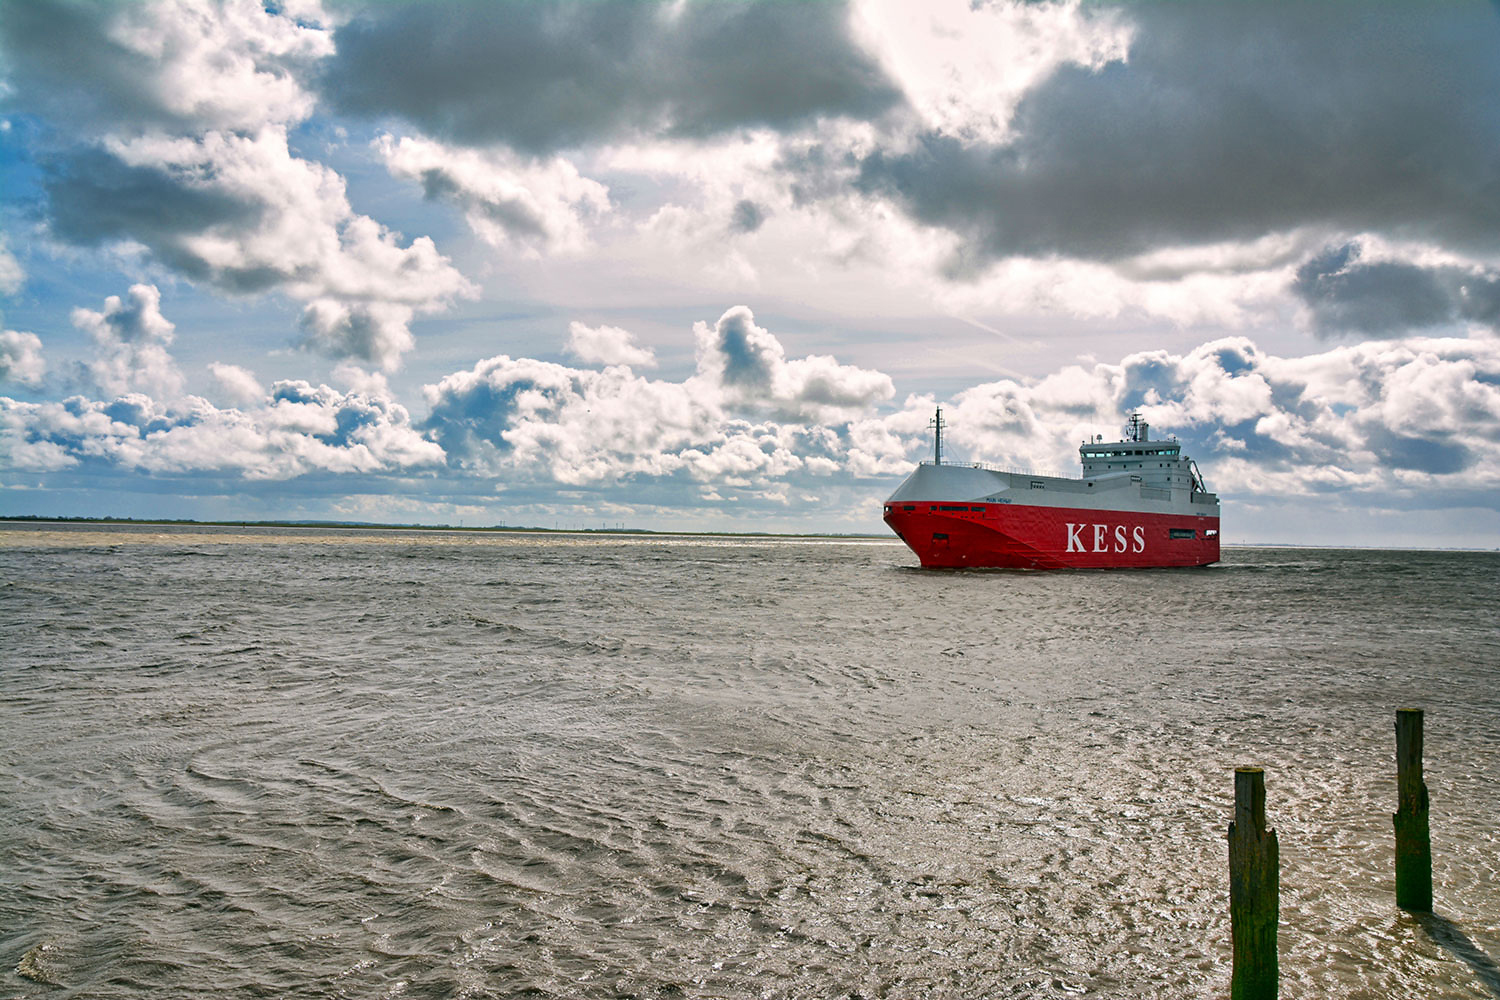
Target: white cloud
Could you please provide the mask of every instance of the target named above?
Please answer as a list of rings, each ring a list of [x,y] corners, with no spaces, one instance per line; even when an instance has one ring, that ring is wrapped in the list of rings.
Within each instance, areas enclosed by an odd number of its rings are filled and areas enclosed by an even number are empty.
[[[600,250],[590,258],[591,283],[609,282],[616,295],[631,294],[648,278],[655,295],[682,289],[700,302],[702,288],[733,299],[766,289],[789,301],[813,302],[846,315],[882,315],[926,306],[942,282],[934,273],[956,244],[951,234],[917,227],[885,203],[865,198],[853,190],[859,157],[869,155],[885,137],[874,126],[842,120],[819,121],[800,133],[782,134],[760,129],[702,140],[641,140],[596,151],[587,168],[621,193],[612,225],[594,232]],[[808,176],[804,162],[818,162],[819,177]]]
[[[918,4],[894,0],[865,0],[857,5],[854,23],[859,36],[901,88],[926,127],[934,132],[993,143],[1007,140],[1015,107],[1027,91],[1065,62],[1097,69],[1108,62],[1125,60],[1132,30],[1118,12],[1073,2],[1030,4],[1001,3],[978,5],[966,0],[931,0]]]
[[[242,366],[212,361],[207,367],[227,399],[233,404],[239,406],[249,405],[264,399],[266,395],[265,389],[253,373]]]
[[[302,314],[303,343],[332,358],[351,358],[369,362],[389,371],[399,367],[403,355],[415,345],[409,326],[414,310],[405,304],[384,302],[351,302],[322,297],[309,303]]]
[[[602,372],[501,355],[478,363],[471,370],[452,374],[425,389],[432,412],[427,424],[452,460],[483,475],[518,469],[567,483],[589,482],[632,474],[667,475],[682,466],[678,451],[691,443],[713,435],[721,417],[711,393],[698,380],[676,383],[647,380],[622,367],[609,367]]]
[[[0,294],[13,295],[20,291],[25,281],[25,273],[19,262],[11,252],[4,233],[0,233]]]
[[[0,381],[11,381],[33,387],[41,385],[46,369],[46,365],[41,353],[42,343],[39,337],[33,333],[3,329],[0,333]]]
[[[528,158],[502,148],[478,150],[447,146],[431,140],[383,135],[374,146],[393,175],[421,183],[428,199],[452,201],[462,209],[468,224],[482,240],[494,247],[515,246],[533,258],[544,253],[578,253],[589,246],[589,228],[612,210],[607,187],[597,181],[581,176],[574,164],[559,156],[538,159]]]
[[[387,397],[391,395],[387,377],[381,372],[371,372],[357,365],[346,362],[336,366],[333,375],[336,381],[350,390],[372,396]]]
[[[137,284],[123,297],[109,296],[102,310],[74,309],[72,322],[94,339],[98,354],[84,367],[109,400],[75,396],[59,402],[25,403],[0,396],[0,453],[15,470],[46,472],[86,465],[154,475],[224,474],[249,481],[284,480],[315,473],[374,474],[442,465],[444,451],[413,426],[408,411],[390,396],[383,376],[341,367],[346,378],[357,372],[362,388],[345,393],[301,380],[279,380],[267,394],[253,374],[241,366],[215,362],[207,366],[221,389],[238,408],[219,408],[203,398],[182,393],[183,379],[168,351],[175,327],[160,311],[160,293],[154,286]]]
[[[1007,312],[1079,317],[1090,320],[1113,319],[1125,315],[1154,317],[1179,326],[1210,325],[1240,327],[1273,315],[1282,302],[1291,273],[1290,266],[1225,271],[1212,266],[1172,268],[1165,273],[1129,264],[1126,270],[1098,263],[1066,258],[1043,259],[1017,256],[987,266],[971,280],[934,284],[932,298],[946,312],[961,314],[999,310]],[[1164,254],[1183,265],[1189,257],[1200,265],[1208,261],[1204,255]]]
[[[287,131],[310,116],[317,102],[303,84],[334,50],[329,20],[314,2],[271,8],[251,0],[163,0],[152,4],[102,6],[65,11],[40,5],[6,21],[4,37],[17,64],[20,106],[52,113],[56,130],[43,170],[52,234],[75,245],[131,248],[191,279],[233,296],[278,290],[304,303],[304,343],[326,353],[395,369],[412,346],[409,325],[415,314],[443,309],[454,297],[474,294],[474,288],[425,236],[410,241],[350,207],[343,178],[328,166],[292,154]]]
[[[432,414],[426,424],[457,467],[509,479],[590,484],[680,476],[752,491],[765,500],[774,492],[785,499],[782,480],[789,476],[825,476],[844,467],[863,475],[890,459],[888,448],[878,445],[868,458],[859,421],[873,419],[875,407],[891,395],[890,379],[881,373],[839,364],[829,356],[788,360],[778,338],[756,325],[747,307],[729,309],[714,327],[697,324],[698,366],[682,383],[647,379],[620,365],[597,371],[504,356],[494,357],[425,387]],[[861,438],[851,453],[851,435]]]
[[[429,240],[409,240],[353,209],[341,176],[309,151],[344,127],[390,129],[367,150],[392,172],[458,209],[483,240],[508,252],[500,282],[539,298],[569,293],[692,301],[741,301],[748,292],[846,315],[1007,310],[1099,318],[1127,315],[1241,327],[1287,309],[1295,267],[1321,244],[1360,238],[1373,265],[1378,243],[1404,234],[1447,256],[1442,287],[1483,301],[1453,305],[1439,318],[1486,323],[1494,290],[1494,220],[1481,197],[1493,159],[1494,9],[1481,4],[1453,9],[1451,22],[1397,6],[1367,17],[1336,6],[1152,5],[872,0],[846,4],[337,6],[331,18],[316,5],[164,0],[130,5],[18,4],[0,27],[14,107],[31,118],[55,235],[78,246],[136,247],[160,264],[227,295],[282,291],[302,305],[305,345],[390,372],[413,350],[412,320],[475,290]],[[1392,310],[1352,308],[1345,299],[1395,305],[1389,284],[1334,270],[1307,301],[1309,322],[1341,328]],[[360,203],[396,211],[387,189]],[[1282,72],[1256,72],[1271,57]]]
[[[158,476],[222,474],[254,481],[280,481],[315,473],[370,474],[431,467],[443,462],[442,450],[412,427],[407,410],[391,400],[291,380],[276,383],[261,405],[240,409],[219,409],[200,397],[187,396],[167,405],[140,393],[128,393],[108,402],[75,397],[60,402],[26,403],[0,397],[0,452],[16,470],[43,471],[93,464]]]
[[[394,370],[413,343],[408,325],[416,312],[442,309],[454,296],[471,295],[474,289],[425,236],[402,246],[398,235],[350,208],[342,178],[329,168],[290,155],[284,129],[269,127],[250,135],[213,132],[198,138],[172,138],[156,135],[110,141],[107,148],[127,168],[157,172],[173,179],[163,198],[169,200],[185,192],[218,212],[217,221],[142,234],[151,250],[191,275],[231,292],[245,293],[277,288],[308,303],[302,319],[308,344],[336,358],[349,357]]]
[[[716,382],[727,404],[755,410],[766,409],[789,419],[829,420],[858,414],[895,395],[890,377],[880,372],[840,364],[831,356],[814,356],[788,361],[779,339],[755,324],[750,308],[738,305],[726,311],[712,328],[702,321],[694,325],[700,374]]]
[[[150,100],[162,114],[197,129],[252,130],[272,123],[304,120],[311,112],[316,100],[300,85],[298,74],[335,51],[331,34],[320,25],[327,20],[317,3],[301,2],[294,12],[277,13],[255,0],[219,0],[213,3],[172,0],[156,4],[123,6],[107,31],[131,66],[149,69],[135,80],[136,97]]]
[[[71,318],[75,327],[88,333],[96,344],[96,355],[85,367],[94,383],[106,394],[116,395],[135,390],[173,398],[182,392],[183,378],[167,350],[173,339],[175,327],[160,312],[160,293],[154,285],[137,284],[130,287],[125,298],[110,295],[105,301],[103,310],[97,312],[80,307],[73,310]]]
[[[1206,343],[1182,355],[1156,350],[1129,355],[1119,363],[1067,368],[1039,381],[1001,380],[961,392],[951,412],[950,441],[978,460],[1075,474],[1078,443],[1092,433],[1113,434],[1126,413],[1139,409],[1158,433],[1183,434],[1214,489],[1243,497],[1296,497],[1334,491],[1413,496],[1426,489],[1474,498],[1500,487],[1500,464],[1491,444],[1500,434],[1500,338],[1413,338],[1392,342],[1371,342],[1298,358],[1279,357],[1259,350],[1247,337],[1233,337]]]
[[[227,477],[246,484],[309,477],[364,475],[363,490],[407,491],[414,471],[431,478],[424,492],[493,496],[501,483],[510,502],[541,504],[563,487],[601,503],[657,512],[710,503],[744,516],[778,510],[800,516],[853,517],[929,453],[933,396],[913,395],[893,406],[884,375],[821,357],[788,360],[779,339],[738,306],[713,325],[698,323],[699,367],[680,381],[647,378],[620,364],[591,370],[502,354],[424,387],[431,413],[418,423],[391,397],[383,375],[347,365],[338,371],[349,392],[303,381],[282,381],[263,394],[251,373],[230,364],[210,368],[226,393],[239,393],[240,407],[222,409],[191,395],[162,401],[137,391],[112,399],[30,403],[0,398],[0,445],[6,467],[25,472],[122,470],[134,475]],[[1139,409],[1159,434],[1177,434],[1230,507],[1317,497],[1329,504],[1425,505],[1424,509],[1483,507],[1500,483],[1500,463],[1490,446],[1500,435],[1500,338],[1419,338],[1363,343],[1301,357],[1271,355],[1246,337],[1228,337],[1183,352],[1137,351],[1114,363],[1071,364],[1041,379],[1008,378],[974,386],[945,404],[950,459],[1076,475],[1078,442],[1095,433],[1115,435],[1128,412]],[[80,320],[112,345],[161,341],[170,331],[148,285],[96,312],[80,310]]]
[[[304,120],[316,103],[299,79],[335,50],[327,19],[317,3],[305,1],[272,9],[256,0],[158,0],[152,3],[89,5],[29,4],[7,13],[6,41],[11,48],[9,74],[30,101],[46,112],[72,124],[102,131],[149,129],[252,131],[268,124]]]
[[[635,344],[633,335],[628,331],[618,327],[603,325],[593,328],[574,320],[569,327],[569,337],[566,347],[569,352],[585,363],[608,365],[623,365],[637,367],[655,367],[656,361],[653,351]]]

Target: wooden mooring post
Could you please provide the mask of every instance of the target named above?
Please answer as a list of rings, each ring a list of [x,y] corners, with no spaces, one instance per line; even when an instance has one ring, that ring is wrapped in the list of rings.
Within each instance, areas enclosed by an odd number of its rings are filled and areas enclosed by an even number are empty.
[[[1235,770],[1235,816],[1229,827],[1230,900],[1233,961],[1231,980],[1231,1000],[1274,1000],[1278,992],[1277,930],[1279,919],[1279,851],[1276,833],[1266,828],[1264,770],[1258,767],[1240,767]]]
[[[1423,778],[1422,765],[1423,743],[1423,710],[1399,709],[1396,714],[1398,809],[1393,817],[1395,830],[1395,880],[1397,906],[1413,912],[1430,912],[1432,907],[1432,888],[1428,793]]]

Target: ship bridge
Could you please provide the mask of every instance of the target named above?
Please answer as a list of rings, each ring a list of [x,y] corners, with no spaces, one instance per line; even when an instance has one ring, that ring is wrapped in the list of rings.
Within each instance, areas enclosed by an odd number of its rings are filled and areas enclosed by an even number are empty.
[[[1100,436],[1083,443],[1079,448],[1083,479],[1097,481],[1127,476],[1148,488],[1189,490],[1199,493],[1208,492],[1192,460],[1181,455],[1181,444],[1175,440],[1151,440],[1149,424],[1134,412],[1122,441],[1104,442]]]

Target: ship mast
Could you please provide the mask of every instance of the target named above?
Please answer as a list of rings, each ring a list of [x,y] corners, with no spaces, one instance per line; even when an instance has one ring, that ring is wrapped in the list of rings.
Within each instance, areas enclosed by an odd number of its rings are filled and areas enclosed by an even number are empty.
[[[934,420],[929,421],[929,427],[934,428],[934,465],[942,465],[942,432],[944,424],[941,414],[941,407],[937,406]]]

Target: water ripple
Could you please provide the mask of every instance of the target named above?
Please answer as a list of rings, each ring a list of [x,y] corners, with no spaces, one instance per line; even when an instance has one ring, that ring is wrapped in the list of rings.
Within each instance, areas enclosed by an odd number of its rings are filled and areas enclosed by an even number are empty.
[[[1194,997],[1228,991],[1225,840],[1234,765],[1266,766],[1269,814],[1282,842],[1282,976],[1285,995],[1491,997],[1500,940],[1500,733],[1495,554],[1232,550],[1211,570],[1112,574],[916,573],[896,543],[151,529],[0,532],[0,599],[6,608],[0,722],[0,992],[36,996],[853,997]],[[1393,708],[1425,706],[1439,916],[1425,923],[1394,910],[1389,869]]]

